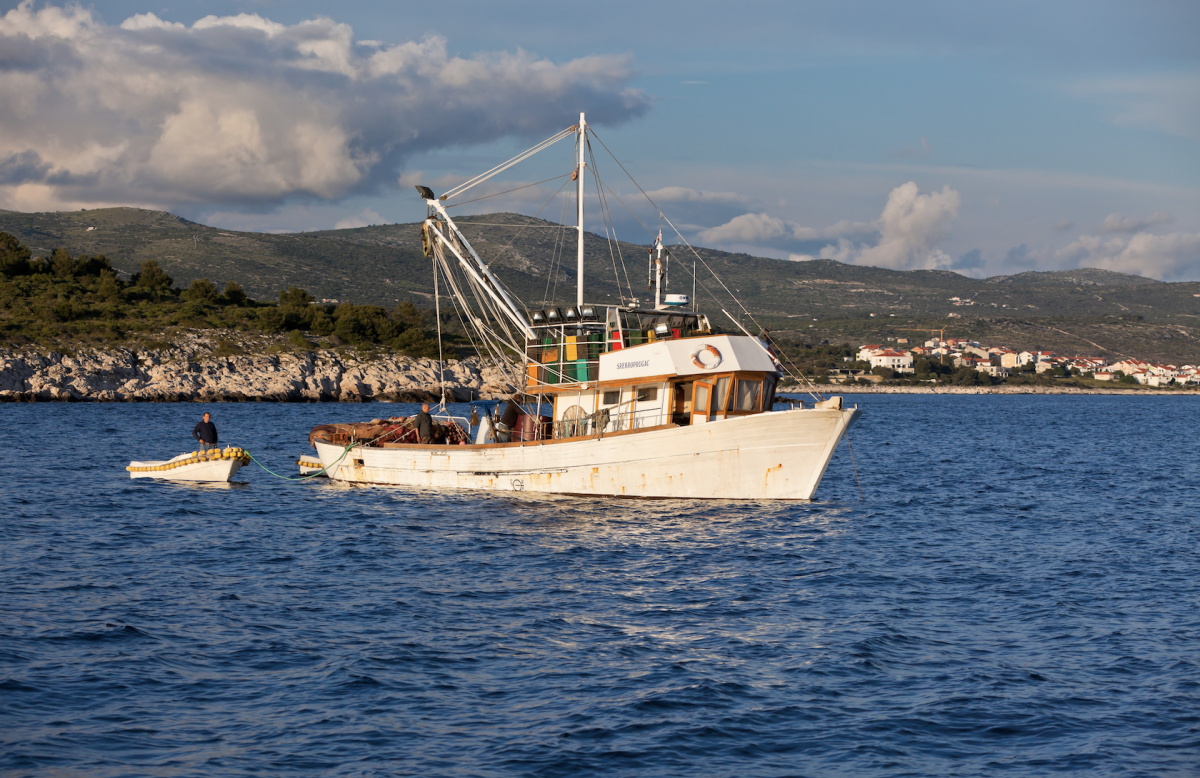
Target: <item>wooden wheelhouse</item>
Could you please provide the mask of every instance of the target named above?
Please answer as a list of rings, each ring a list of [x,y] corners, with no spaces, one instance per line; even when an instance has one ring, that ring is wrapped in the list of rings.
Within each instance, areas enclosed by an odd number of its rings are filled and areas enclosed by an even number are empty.
[[[694,311],[581,306],[534,311],[530,317],[536,337],[527,339],[525,396],[539,407],[549,404],[552,410],[534,439],[566,439],[673,426],[689,426],[732,417],[761,413],[772,408],[778,374],[776,365],[764,347],[751,337],[713,335],[707,316]]]

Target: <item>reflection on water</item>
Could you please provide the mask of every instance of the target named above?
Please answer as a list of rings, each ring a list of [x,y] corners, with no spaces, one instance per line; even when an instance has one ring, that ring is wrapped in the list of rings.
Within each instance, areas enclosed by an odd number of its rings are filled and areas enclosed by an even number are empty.
[[[9,480],[0,494],[0,773],[20,775],[305,774],[536,775],[804,775],[1189,774],[1198,760],[1192,711],[1200,668],[1190,657],[1200,635],[1196,504],[1200,504],[1200,464],[1195,457],[1141,457],[1145,439],[1165,441],[1178,451],[1200,431],[1197,402],[1180,398],[871,396],[852,438],[866,502],[861,502],[845,448],[836,455],[815,503],[612,500],[516,493],[437,492],[277,480],[255,467],[241,469],[233,485],[131,480],[122,468],[133,455],[180,449],[202,410],[212,410],[223,440],[246,447],[275,471],[290,474],[313,424],[412,412],[416,406],[214,405],[0,406],[0,461]],[[1080,444],[1084,429],[1103,429],[1104,446]],[[945,420],[969,419],[964,434]]]

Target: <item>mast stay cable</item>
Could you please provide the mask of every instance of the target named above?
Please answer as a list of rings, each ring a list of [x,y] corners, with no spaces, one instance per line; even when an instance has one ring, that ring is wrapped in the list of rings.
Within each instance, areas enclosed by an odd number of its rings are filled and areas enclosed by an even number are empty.
[[[565,138],[571,136],[575,133],[577,124],[565,129],[505,162],[443,194],[441,199],[445,200],[458,195],[523,161]]]
[[[620,162],[597,134],[593,131],[593,135],[605,150],[658,213],[660,219],[665,221],[699,261],[744,313],[767,340],[782,354],[783,350],[775,340],[770,337],[769,331],[759,323],[736,295],[688,241],[670,219],[662,211],[636,180]],[[794,365],[788,357],[788,361],[798,374],[793,374],[793,378],[801,379],[809,386],[808,391],[814,398],[821,399],[821,395],[815,384]]]

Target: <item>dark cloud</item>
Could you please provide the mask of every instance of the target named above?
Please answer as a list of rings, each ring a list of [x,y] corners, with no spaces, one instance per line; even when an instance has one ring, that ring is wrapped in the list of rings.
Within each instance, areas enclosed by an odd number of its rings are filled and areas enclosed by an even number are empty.
[[[1012,248],[1006,253],[1004,264],[1017,267],[1028,268],[1032,267],[1036,264],[1034,258],[1030,256],[1030,250],[1027,245],[1023,244]]]
[[[978,269],[983,267],[985,263],[980,249],[973,249],[961,255],[949,266],[954,269]]]
[[[31,181],[42,181],[49,175],[51,168],[49,164],[43,161],[37,152],[29,150],[12,154],[5,158],[0,160],[0,185],[9,184],[19,184]]]
[[[46,204],[99,202],[273,204],[297,197],[336,199],[394,186],[404,158],[420,151],[490,142],[508,136],[538,138],[573,123],[583,108],[592,123],[616,125],[645,113],[649,98],[628,86],[634,75],[630,57],[594,55],[556,64],[521,50],[460,57],[449,54],[444,39],[433,37],[392,46],[359,46],[350,27],[322,18],[288,26],[253,15],[203,18],[192,26],[163,22],[152,14],[133,16],[118,28],[101,24],[80,6],[34,8],[27,2],[0,18],[0,156],[6,189],[0,197],[10,208],[40,196]]]

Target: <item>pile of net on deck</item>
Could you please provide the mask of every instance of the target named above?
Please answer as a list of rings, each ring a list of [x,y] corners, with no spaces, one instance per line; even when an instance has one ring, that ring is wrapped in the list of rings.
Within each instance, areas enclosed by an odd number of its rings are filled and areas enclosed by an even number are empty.
[[[309,432],[309,443],[319,440],[333,445],[346,446],[356,442],[365,445],[376,445],[403,443],[419,444],[416,426],[416,416],[410,417],[391,417],[387,419],[374,419],[369,422],[318,425]],[[470,443],[468,433],[459,425],[447,420],[441,420],[434,417],[432,444],[449,444]]]

